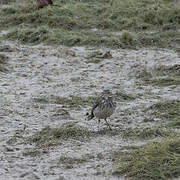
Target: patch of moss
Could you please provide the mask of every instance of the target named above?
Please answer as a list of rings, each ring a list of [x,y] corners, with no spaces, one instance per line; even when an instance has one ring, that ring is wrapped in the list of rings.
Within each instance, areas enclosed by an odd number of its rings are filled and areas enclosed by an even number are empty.
[[[164,65],[157,67],[154,68],[154,74],[155,72],[156,76],[160,76],[161,77],[157,77],[151,80],[150,78],[148,79],[146,79],[148,83],[152,83],[153,85],[162,86],[179,85],[180,83],[180,65],[178,64],[171,66],[162,66]]]
[[[170,126],[179,127],[180,123],[179,124],[180,112],[180,100],[169,100],[165,101],[159,102],[151,106],[147,109],[145,110],[148,111],[150,110],[152,115],[156,116],[157,117],[165,120],[169,120],[171,122],[168,124],[172,125]]]
[[[2,54],[0,54],[0,72],[4,72],[8,71],[7,66],[8,66],[7,63],[8,58],[9,59],[6,55]]]
[[[137,139],[135,138],[144,139],[149,139],[159,137],[165,137],[174,136],[174,134],[172,130],[167,130],[157,127],[153,127],[151,128],[136,128],[134,129],[130,128],[123,130],[122,134],[124,138],[130,138]]]
[[[11,137],[5,142],[10,145],[17,143],[15,142],[18,142],[19,139],[23,137],[21,136],[19,136],[15,135]]]
[[[145,84],[150,84],[158,86],[164,86],[179,85],[180,83],[180,65],[178,64],[171,66],[159,66],[154,68],[151,72],[147,70],[148,69],[144,66],[139,66],[139,69],[137,70],[136,77],[139,78],[140,78],[145,81]]]
[[[162,101],[154,104],[147,109],[147,110],[151,110],[153,115],[157,116],[155,117],[164,118],[170,120],[172,120],[176,118],[180,117],[180,100],[168,100],[166,101]]]
[[[93,59],[89,59],[91,60],[86,61],[86,63],[92,63],[97,64],[101,62],[103,60],[95,58]]]
[[[115,94],[115,99],[117,100],[121,100],[122,102],[122,100],[126,101],[135,100],[135,97],[133,95],[124,93],[125,92],[117,91]]]
[[[76,166],[80,164],[82,164],[88,161],[89,159],[85,157],[80,158],[72,157],[65,156],[61,156],[59,159],[58,164],[63,164],[64,167],[68,169],[74,168],[74,166]]]
[[[7,144],[12,145],[16,143],[20,140],[23,140],[24,139],[23,134],[25,130],[25,127],[22,129],[15,130],[14,135],[9,138],[6,142]]]
[[[146,67],[139,67],[141,68],[137,70],[140,72],[137,72],[136,77],[141,79],[145,81],[146,82],[148,82],[152,77],[152,76],[151,72],[148,71]]]
[[[125,32],[124,31],[120,37],[120,39],[122,43],[123,44],[127,46],[129,45],[130,46],[137,45],[136,41],[135,43],[136,40],[135,36],[131,33],[126,31]]]
[[[156,68],[155,69],[155,73],[160,76],[168,76],[166,75],[171,76],[180,76],[180,65],[178,64],[176,64],[172,66],[163,66],[163,65]]]
[[[35,157],[40,155],[41,153],[42,152],[38,149],[29,149],[31,150],[27,150],[23,152],[23,156],[28,156]]]
[[[176,85],[180,85],[180,76],[172,76],[174,77],[159,78],[158,78],[148,81],[147,82],[157,86],[167,86]]]
[[[58,104],[62,104],[71,106],[72,107],[77,107],[87,105],[92,105],[94,102],[96,98],[97,97],[85,97],[71,96],[70,98],[62,97],[59,96],[54,98],[53,96],[54,101],[53,99],[53,101]]]
[[[31,143],[35,143],[36,146],[41,147],[47,147],[59,145],[61,144],[63,140],[75,139],[82,140],[82,142],[85,138],[87,140],[91,134],[91,132],[87,129],[83,127],[76,125],[71,124],[67,124],[56,128],[50,128],[49,126],[44,128],[40,131],[35,134],[27,140],[27,141]]]
[[[105,125],[105,128],[100,128],[100,130],[96,132],[94,132],[94,135],[97,136],[108,136],[113,137],[111,136],[121,135],[122,131],[121,130],[123,129],[119,128],[115,128],[117,129],[112,128],[112,130],[109,130]],[[105,123],[103,120],[101,123]]]
[[[65,97],[50,95],[52,96],[47,97],[41,96],[43,97],[34,97],[33,100],[35,102],[46,104],[46,103],[50,103],[61,104],[72,107],[76,108],[76,107],[78,108],[82,106],[88,105],[92,105],[95,101],[97,97],[90,96],[88,97],[83,97],[75,96]]]
[[[133,150],[128,154],[119,156],[117,159],[114,170],[113,174],[116,175],[120,175],[127,174],[125,175],[134,179],[147,179],[151,180],[164,179],[175,178],[180,176],[180,140],[179,136],[174,138],[168,139],[164,139],[160,142],[152,142],[137,149]]]
[[[23,43],[31,43],[35,44],[43,42],[47,39],[48,39],[48,31],[43,27],[39,27],[41,28],[33,29],[30,28],[26,29],[14,29],[9,32],[8,34],[7,32],[6,38],[8,38],[10,40],[18,40]]]
[[[180,117],[176,119],[175,119],[171,122],[169,124],[170,127],[180,128]]]
[[[34,102],[39,103],[45,104],[50,103],[49,99],[46,98],[48,97],[41,96],[39,97],[34,97],[33,100]]]

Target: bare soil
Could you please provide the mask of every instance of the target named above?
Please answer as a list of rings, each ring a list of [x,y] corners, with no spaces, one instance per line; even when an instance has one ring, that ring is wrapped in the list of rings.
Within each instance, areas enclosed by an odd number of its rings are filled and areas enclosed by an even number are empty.
[[[51,147],[44,149],[37,148],[34,144],[24,143],[24,139],[36,133],[46,126],[55,127],[68,123],[74,123],[87,128],[92,131],[97,132],[97,120],[85,121],[85,114],[91,109],[91,105],[78,104],[77,107],[66,104],[58,104],[52,100],[56,97],[64,97],[69,98],[73,96],[84,97],[96,96],[105,88],[111,89],[113,93],[120,92],[131,95],[135,98],[131,100],[125,100],[118,97],[116,111],[109,120],[113,130],[125,131],[128,128],[139,128],[159,126],[163,127],[166,123],[157,118],[153,118],[150,113],[145,113],[144,110],[156,102],[175,99],[180,99],[180,86],[174,85],[163,87],[150,84],[144,83],[143,73],[149,73],[152,78],[156,78],[156,73],[153,68],[163,65],[172,66],[180,63],[178,52],[173,50],[152,48],[150,49],[143,48],[138,50],[98,48],[90,47],[74,47],[70,48],[63,46],[46,46],[42,44],[34,46],[23,45],[15,42],[5,41],[0,42],[0,53],[8,57],[6,64],[7,71],[0,73],[0,146],[0,180],[39,179],[57,180],[74,179],[125,179],[125,177],[117,177],[112,175],[112,171],[114,164],[114,159],[119,152],[125,153],[130,148],[142,145],[149,140],[123,138],[122,133],[109,133],[105,123],[102,120],[100,134],[96,137],[92,137],[87,141],[74,140],[62,141],[60,145]]]

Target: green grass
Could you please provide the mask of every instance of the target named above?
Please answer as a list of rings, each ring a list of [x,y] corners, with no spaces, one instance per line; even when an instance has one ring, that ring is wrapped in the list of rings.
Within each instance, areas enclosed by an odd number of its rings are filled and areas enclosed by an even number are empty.
[[[180,122],[179,124],[180,120],[180,100],[168,100],[166,101],[162,101],[155,104],[151,106],[147,109],[147,111],[151,110],[152,111],[151,114],[157,117],[163,119],[161,120],[166,120],[170,121],[171,126],[176,126],[176,127],[178,126],[179,128]]]
[[[46,127],[41,130],[29,138],[27,140],[28,143],[35,143],[35,145],[39,147],[43,147],[47,148],[51,146],[55,146],[59,145],[64,141],[71,139],[82,140],[82,141],[86,139],[87,140],[91,134],[91,132],[87,129],[83,127],[76,125],[71,124],[67,124],[56,128]]]
[[[115,94],[114,98],[117,100],[124,101],[128,101],[135,100],[135,97],[133,95],[125,93],[126,92],[117,91]]]
[[[132,179],[142,180],[146,179],[147,180],[155,180],[160,179],[165,180],[171,178],[175,178],[180,176],[180,138],[178,137],[168,139],[164,139],[160,142],[152,142],[145,145],[134,150],[131,150],[130,153],[123,155],[122,154],[117,158],[113,174],[116,175],[124,175],[124,174]]]
[[[159,78],[155,78],[155,79],[148,81],[154,85],[161,86],[167,86],[176,85],[180,85],[180,65],[178,64],[175,65],[171,66],[160,66],[156,68],[154,69],[156,70],[154,70],[157,76],[161,76]]]
[[[18,40],[22,43],[35,43],[37,44],[45,41],[48,37],[48,29],[47,31],[45,27],[41,27],[38,29],[14,29],[9,32],[6,36],[9,40]]]
[[[121,1],[117,0],[109,1],[105,0],[83,1],[69,0],[71,1],[54,1],[54,3],[59,5],[62,7],[47,7],[42,9],[38,11],[33,9],[34,8],[33,1],[25,1],[23,5],[17,4],[6,8],[2,8],[0,12],[1,18],[2,23],[7,27],[16,25],[27,24],[32,26],[47,25],[50,27],[55,27],[57,28],[62,27],[67,30],[78,29],[85,29],[94,28],[119,30],[126,29],[146,29],[153,26],[161,26],[165,24],[171,23],[178,24],[180,15],[179,8],[175,2],[166,1],[162,0],[158,1],[154,0],[123,0]]]
[[[12,40],[18,40],[24,43],[39,43],[41,42],[49,44],[61,44],[70,46],[77,45],[85,45],[114,47],[130,48],[148,46],[161,46],[169,47],[172,42],[176,42],[180,33],[175,30],[179,28],[180,8],[174,1],[171,2],[162,0],[158,1],[154,0],[121,0],[105,1],[107,0],[81,1],[71,0],[69,1],[55,1],[54,3],[59,5],[62,7],[47,7],[40,10],[34,10],[33,1],[27,1],[23,4],[13,4],[12,6],[5,8],[0,8],[0,22],[4,25],[0,27],[2,29],[12,29],[4,38]],[[151,30],[156,29],[160,30],[150,34],[143,31],[145,30]],[[126,30],[120,35],[113,34],[112,31],[121,31]],[[171,27],[167,30],[162,30],[160,29],[165,26]],[[96,28],[101,31],[92,32]]]
[[[157,103],[154,104],[147,109],[154,111],[152,113],[158,117],[169,119],[173,119],[179,117],[180,117],[180,100],[168,100],[164,101],[161,101]]]
[[[35,44],[42,43],[51,44],[49,45],[55,44],[60,45],[58,44],[69,46],[82,45],[101,46],[119,48],[132,48],[148,46],[153,46],[164,47],[169,46],[171,42],[175,42],[180,34],[178,31],[173,37],[171,37],[164,35],[161,39],[160,34],[162,33],[156,34],[157,33],[151,34],[149,34],[145,32],[133,32],[135,33],[128,32],[128,36],[126,31],[121,35],[111,35],[107,30],[103,33],[95,33],[90,30],[81,30],[67,31],[61,28],[57,29],[49,29],[49,28],[45,26],[41,26],[35,29],[33,28],[28,28],[24,29],[14,28],[7,33],[8,34],[3,37],[10,40],[18,40],[22,43]]]
[[[76,96],[64,97],[51,95],[50,97],[37,97],[33,98],[34,101],[40,103],[49,103],[62,104],[66,106],[75,107],[73,108],[78,107],[84,106],[83,107],[88,105],[90,106],[96,101],[97,97],[98,96],[94,96],[84,97]]]
[[[130,129],[130,128],[125,130],[119,129],[115,129],[112,131],[102,130],[98,132],[89,131],[88,129],[77,125],[70,124],[66,124],[56,128],[46,127],[42,129],[38,132],[32,136],[26,139],[25,143],[31,143],[35,144],[38,148],[42,147],[43,148],[47,148],[53,146],[61,145],[64,141],[68,141],[73,139],[76,140],[83,141],[87,141],[90,137],[105,136],[103,135],[109,136],[122,135],[123,138],[128,139],[150,139],[158,137],[175,137],[176,135],[173,131],[160,128],[146,128],[138,129],[140,128],[134,129]],[[35,152],[37,151],[33,152],[32,151],[32,155],[37,153]],[[31,154],[31,151],[26,153],[27,154]]]
[[[173,77],[159,78],[158,78],[148,81],[149,82],[154,85],[159,86],[163,86],[161,87],[175,85],[180,85],[180,76],[175,76]]]
[[[156,68],[155,70],[157,75],[162,76],[168,76],[166,75],[171,76],[180,76],[180,64],[176,64],[172,66],[162,66],[162,65]]]
[[[68,105],[72,107],[75,107],[88,105],[92,105],[95,101],[97,97],[90,97],[92,96],[88,97],[83,97],[73,96],[69,98],[59,97],[56,98],[55,103],[60,104]]]
[[[180,128],[180,117],[176,119],[175,119],[171,122],[169,124],[170,127],[179,128]]]
[[[158,137],[166,137],[173,136],[175,135],[173,131],[171,130],[167,130],[162,128],[156,127],[152,127],[150,128],[136,128],[134,129],[130,128],[123,130],[123,138],[142,139],[150,139]]]
[[[145,66],[141,66],[143,67],[137,70],[140,72],[137,72],[136,77],[142,79],[145,83],[146,84],[151,84],[155,86],[157,86],[164,87],[173,85],[177,86],[180,85],[180,65],[178,64],[176,64],[172,66],[166,66],[162,65],[154,68],[152,72],[149,72]]]

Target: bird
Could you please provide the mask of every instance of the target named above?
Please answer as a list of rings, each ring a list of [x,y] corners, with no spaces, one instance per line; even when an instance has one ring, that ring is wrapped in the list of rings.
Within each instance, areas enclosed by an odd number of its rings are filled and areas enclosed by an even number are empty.
[[[100,120],[103,119],[104,119],[106,123],[110,130],[112,130],[111,126],[110,125],[107,121],[107,118],[111,116],[114,112],[116,108],[116,103],[113,98],[112,93],[109,89],[105,89],[101,94],[101,95],[95,103],[94,106],[93,105],[90,115],[88,112],[87,115],[87,120],[90,120],[94,118],[94,117],[98,118],[98,130],[99,132]]]
[[[44,7],[49,5],[54,6],[61,7],[57,5],[54,5],[52,1],[52,0],[37,0],[37,8],[38,10]]]

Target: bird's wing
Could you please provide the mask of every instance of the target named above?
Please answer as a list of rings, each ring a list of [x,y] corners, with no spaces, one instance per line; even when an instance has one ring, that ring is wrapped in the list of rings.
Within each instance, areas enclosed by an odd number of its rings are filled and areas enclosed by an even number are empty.
[[[91,109],[91,113],[88,117],[88,120],[90,120],[94,118],[94,111],[101,103],[103,99],[101,96],[95,103],[93,106],[92,111]]]
[[[93,112],[100,103],[100,101],[96,101],[96,102],[93,107],[91,111],[92,114]]]

